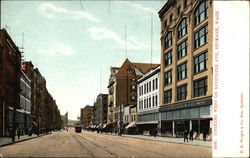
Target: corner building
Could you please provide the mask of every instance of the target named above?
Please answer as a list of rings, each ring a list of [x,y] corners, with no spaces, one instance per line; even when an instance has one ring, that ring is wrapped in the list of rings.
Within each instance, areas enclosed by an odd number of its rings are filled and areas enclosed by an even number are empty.
[[[211,139],[212,115],[212,59],[213,15],[212,1],[197,0],[169,0],[158,13],[161,20],[161,55],[160,104],[161,136],[167,136],[182,137],[185,130],[194,130],[194,137],[197,139],[202,138],[205,132],[207,136],[207,139]]]

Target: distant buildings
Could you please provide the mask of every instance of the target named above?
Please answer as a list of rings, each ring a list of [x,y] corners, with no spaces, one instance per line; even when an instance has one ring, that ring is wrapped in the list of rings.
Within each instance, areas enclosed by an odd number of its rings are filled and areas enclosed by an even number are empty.
[[[69,124],[68,117],[68,112],[66,112],[65,115],[61,115],[62,124],[62,128],[68,127],[69,126],[68,122]]]
[[[81,118],[80,116],[81,120],[83,129],[87,129],[91,127],[91,123],[93,119],[93,111],[94,107],[89,105],[86,105],[85,107],[81,109]]]
[[[33,63],[27,61],[21,62],[21,53],[5,29],[1,29],[0,32],[0,136],[10,136],[14,139],[17,129],[19,130],[22,135],[26,134],[47,132],[61,128],[61,123],[60,112],[53,97],[48,93],[46,86],[46,81],[42,76],[37,68],[34,69]]]
[[[99,94],[96,99],[96,102],[94,103],[93,112],[94,120],[94,124],[92,125],[98,126],[96,127],[101,129],[106,126],[107,122],[107,116],[108,104],[107,106],[108,102],[108,94]]]

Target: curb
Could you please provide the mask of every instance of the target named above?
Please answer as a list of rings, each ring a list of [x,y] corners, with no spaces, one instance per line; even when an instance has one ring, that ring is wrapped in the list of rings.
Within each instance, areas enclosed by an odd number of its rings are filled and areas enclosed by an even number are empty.
[[[10,145],[17,143],[18,143],[32,139],[37,138],[44,136],[46,135],[39,135],[41,136],[37,136],[24,139],[15,141],[16,142],[12,142],[0,145],[0,147],[2,147]],[[48,135],[50,134],[45,134]]]

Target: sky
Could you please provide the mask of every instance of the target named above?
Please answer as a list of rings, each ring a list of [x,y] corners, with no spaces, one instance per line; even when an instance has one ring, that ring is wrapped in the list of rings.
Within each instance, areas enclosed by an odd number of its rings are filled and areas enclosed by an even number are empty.
[[[151,27],[153,28],[152,45],[152,59],[153,63],[160,63],[160,21],[158,12],[166,2],[166,0],[150,1],[86,1],[82,0],[70,1],[50,1],[1,1],[1,28],[6,28],[16,45],[24,48],[24,60],[28,61],[32,61],[33,65],[38,68],[46,80],[48,90],[55,100],[60,110],[61,114],[65,114],[68,110],[69,119],[76,120],[80,113],[80,109],[87,105],[92,105],[98,94],[103,93],[109,93],[107,89],[111,66],[115,66],[120,67],[127,57],[130,61],[135,62],[151,62]],[[153,21],[153,25],[151,25],[151,16]],[[127,44],[127,56],[126,55],[126,42]]]

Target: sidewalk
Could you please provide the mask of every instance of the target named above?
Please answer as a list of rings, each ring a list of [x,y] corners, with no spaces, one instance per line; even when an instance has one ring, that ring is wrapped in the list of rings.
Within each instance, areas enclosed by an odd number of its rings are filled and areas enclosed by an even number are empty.
[[[148,140],[152,140],[156,141],[169,142],[181,144],[195,145],[200,146],[212,147],[212,141],[195,140],[186,142],[184,142],[184,138],[175,138],[167,137],[163,137],[155,136],[157,137],[152,136],[136,135],[124,135],[124,134],[121,136],[128,137],[141,139]]]
[[[1,137],[0,140],[0,147],[12,144],[19,142],[20,142],[31,139],[38,137],[36,134],[32,134],[32,136],[24,135],[26,136],[20,136],[20,139],[18,139],[17,135],[15,138],[15,142],[12,142],[12,138],[10,137]],[[39,137],[44,135],[42,134],[41,133]]]
[[[127,137],[140,139],[149,140],[157,141],[168,142],[181,144],[194,145],[199,146],[212,147],[212,141],[195,140],[186,142],[184,142],[184,138],[179,138],[165,137],[155,136],[157,137],[152,136],[138,135],[130,135],[122,134],[123,137]],[[119,135],[112,133],[112,134],[110,133],[106,133],[110,135],[114,135],[118,136]],[[102,134],[107,134],[105,133],[104,133]]]

